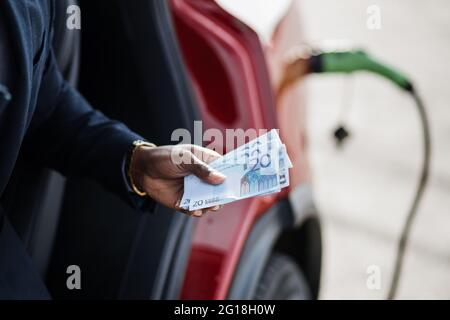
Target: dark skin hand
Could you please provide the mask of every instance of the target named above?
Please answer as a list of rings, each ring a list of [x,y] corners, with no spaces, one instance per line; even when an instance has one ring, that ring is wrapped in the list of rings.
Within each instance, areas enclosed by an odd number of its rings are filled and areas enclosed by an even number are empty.
[[[218,206],[194,211],[188,211],[180,208],[180,204],[184,191],[184,177],[188,175],[193,174],[204,181],[211,184],[220,184],[225,180],[225,176],[207,165],[222,155],[212,150],[193,145],[177,145],[175,146],[165,146],[157,147],[139,146],[134,152],[130,165],[129,171],[136,186],[141,190],[147,193],[151,198],[165,206],[192,216],[200,217],[205,213],[209,211],[218,211],[222,206]]]

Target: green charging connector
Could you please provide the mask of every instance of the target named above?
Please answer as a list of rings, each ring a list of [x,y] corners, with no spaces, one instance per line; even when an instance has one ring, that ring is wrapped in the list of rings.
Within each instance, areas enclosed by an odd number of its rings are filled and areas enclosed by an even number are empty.
[[[312,72],[331,73],[351,73],[357,71],[368,71],[379,75],[390,80],[401,88],[408,91],[412,91],[412,86],[407,77],[393,68],[377,61],[361,50],[353,50],[355,51],[332,52],[326,52],[320,53],[314,57],[315,63]]]

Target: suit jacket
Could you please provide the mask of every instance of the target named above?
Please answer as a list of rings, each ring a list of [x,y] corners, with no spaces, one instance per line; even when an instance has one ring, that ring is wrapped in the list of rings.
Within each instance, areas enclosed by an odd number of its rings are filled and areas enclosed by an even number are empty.
[[[131,131],[121,123],[110,119],[92,108],[86,100],[72,87],[65,82],[57,68],[51,44],[53,20],[53,2],[49,0],[0,0],[0,28],[5,27],[7,35],[0,38],[1,45],[10,53],[11,63],[1,66],[0,71],[8,73],[1,78],[9,83],[0,84],[0,196],[4,191],[14,167],[20,150],[33,161],[55,169],[67,176],[73,175],[90,177],[99,181],[108,189],[115,192],[129,203],[141,205],[130,193],[123,175],[124,158],[133,141],[142,138]],[[28,265],[29,274],[33,273],[31,263],[23,256],[18,258],[11,255],[11,251],[17,252],[17,248],[13,250],[7,246],[7,241],[18,244],[0,211],[0,243],[0,271],[15,270],[14,265]],[[21,296],[23,284],[14,284],[4,273],[0,275],[0,296]],[[25,273],[26,266],[16,271]],[[41,297],[40,290],[36,290],[36,297]],[[4,63],[0,56],[0,64]],[[9,268],[4,266],[9,262]]]
[[[81,95],[64,81],[57,67],[51,45],[53,15],[51,1],[45,0],[1,0],[0,6],[10,39],[14,62],[9,71],[13,76],[12,84],[8,88],[10,99],[0,92],[0,105],[0,196],[4,190],[16,161],[20,148],[29,157],[35,161],[56,169],[68,177],[72,175],[89,177],[99,181],[106,187],[130,201],[128,191],[122,169],[124,156],[130,148],[133,141],[142,138],[129,130],[126,126],[119,122],[113,121],[91,107]]]

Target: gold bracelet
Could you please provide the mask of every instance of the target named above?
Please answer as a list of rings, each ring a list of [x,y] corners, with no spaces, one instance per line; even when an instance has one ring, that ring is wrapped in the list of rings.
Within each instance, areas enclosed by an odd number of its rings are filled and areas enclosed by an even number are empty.
[[[137,140],[133,142],[133,147],[129,160],[128,175],[130,184],[133,191],[138,195],[142,197],[148,196],[147,195],[147,193],[138,189],[139,188],[135,185],[131,172],[131,162],[132,164],[134,154],[137,149],[142,146],[155,147],[157,145],[140,140]]]

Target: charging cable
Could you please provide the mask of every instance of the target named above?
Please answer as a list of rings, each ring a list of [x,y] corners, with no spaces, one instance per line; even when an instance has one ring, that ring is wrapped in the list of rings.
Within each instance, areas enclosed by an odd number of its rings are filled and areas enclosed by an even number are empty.
[[[377,74],[389,80],[394,84],[411,95],[415,103],[420,118],[423,140],[423,158],[419,181],[416,190],[414,198],[408,213],[398,241],[394,267],[390,287],[387,299],[394,299],[398,289],[400,278],[403,268],[405,253],[414,221],[417,215],[418,208],[428,181],[430,164],[431,146],[430,128],[426,109],[420,97],[417,93],[414,87],[407,77],[393,68],[376,60],[361,50],[357,50],[337,52],[320,52],[311,50],[298,56],[288,63],[277,93],[279,100],[288,87],[308,74],[313,73],[351,73],[359,71],[365,71]],[[342,125],[335,133],[336,140],[345,139],[349,134]]]

